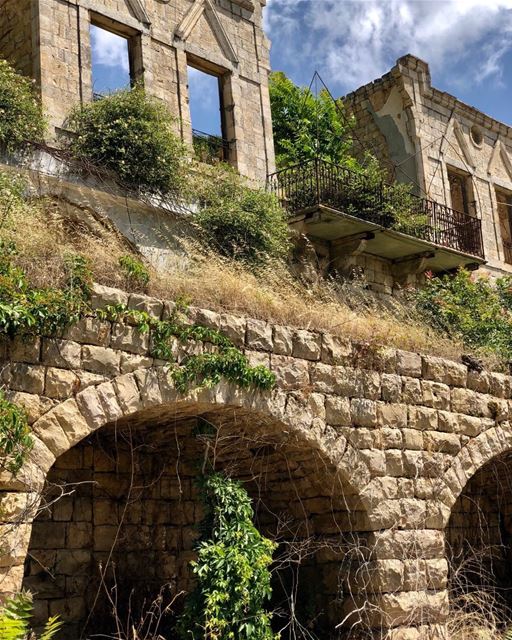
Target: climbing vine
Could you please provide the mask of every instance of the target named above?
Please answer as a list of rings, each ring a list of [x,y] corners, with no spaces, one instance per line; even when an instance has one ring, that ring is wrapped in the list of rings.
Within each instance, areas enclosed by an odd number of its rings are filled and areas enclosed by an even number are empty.
[[[32,448],[33,442],[30,432],[25,411],[15,404],[6,399],[3,393],[0,390],[0,467],[15,475],[21,468],[27,455]]]
[[[179,636],[185,640],[275,640],[278,636],[271,630],[271,614],[265,610],[264,604],[271,597],[271,574],[269,568],[277,545],[260,534],[253,522],[253,511],[250,498],[240,483],[215,472],[202,480],[202,493],[206,514],[201,526],[202,535],[197,547],[197,560],[191,563],[197,579],[197,586],[188,599],[178,627]]]

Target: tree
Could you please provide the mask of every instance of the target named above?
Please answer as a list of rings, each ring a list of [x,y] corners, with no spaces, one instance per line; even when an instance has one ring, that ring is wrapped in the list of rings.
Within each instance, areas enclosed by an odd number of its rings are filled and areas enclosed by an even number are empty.
[[[277,640],[271,629],[271,614],[264,610],[264,604],[271,596],[270,574],[269,567],[276,544],[262,536],[253,524],[253,511],[250,498],[240,483],[219,473],[214,473],[205,478],[203,488],[203,497],[206,513],[201,529],[202,536],[197,547],[197,560],[191,564],[198,583],[187,601],[179,626],[179,636],[185,640]]]
[[[350,156],[351,140],[350,132],[353,126],[352,119],[346,116],[341,101],[334,101],[326,89],[322,89],[316,97],[309,88],[296,86],[283,72],[271,73],[269,86],[277,167],[283,168],[299,162],[319,157],[337,164],[353,166],[355,160]]]

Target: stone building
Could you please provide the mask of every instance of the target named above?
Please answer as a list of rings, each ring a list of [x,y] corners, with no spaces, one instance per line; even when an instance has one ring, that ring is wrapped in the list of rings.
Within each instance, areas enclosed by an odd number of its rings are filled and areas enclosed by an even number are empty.
[[[65,121],[71,107],[77,103],[92,100],[94,83],[91,60],[91,25],[125,38],[129,55],[129,69],[131,82],[143,82],[148,92],[164,101],[175,115],[183,140],[191,145],[193,139],[189,103],[188,70],[194,68],[218,77],[222,126],[223,154],[242,174],[261,181],[274,169],[274,158],[269,99],[267,84],[269,68],[269,43],[262,29],[262,9],[267,0],[75,0],[68,2],[57,0],[2,0],[0,7],[0,55],[14,63],[22,72],[34,78],[40,90],[43,106],[50,119],[52,137],[58,137],[66,126]]]
[[[494,274],[512,271],[512,128],[490,117],[447,93],[433,87],[428,64],[412,55],[406,55],[385,75],[347,95],[343,100],[356,119],[356,146],[373,151],[388,168],[392,177],[415,185],[418,194],[447,207],[442,213],[449,214],[451,209],[481,220],[483,246],[486,263],[485,269]]]

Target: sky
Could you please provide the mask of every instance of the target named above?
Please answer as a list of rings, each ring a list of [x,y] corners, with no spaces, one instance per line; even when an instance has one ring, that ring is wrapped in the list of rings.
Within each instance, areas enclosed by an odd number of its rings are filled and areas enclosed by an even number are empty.
[[[339,97],[386,73],[401,55],[411,53],[430,63],[433,85],[454,95],[499,120],[512,124],[512,0],[268,0],[264,13],[265,31],[272,41],[271,64],[273,69],[283,71],[298,84],[309,85],[316,69],[334,96]],[[127,41],[94,26],[91,31],[92,41],[94,90],[100,93],[129,85]],[[219,134],[218,91],[216,79],[191,69],[189,76],[193,127],[208,133]]]

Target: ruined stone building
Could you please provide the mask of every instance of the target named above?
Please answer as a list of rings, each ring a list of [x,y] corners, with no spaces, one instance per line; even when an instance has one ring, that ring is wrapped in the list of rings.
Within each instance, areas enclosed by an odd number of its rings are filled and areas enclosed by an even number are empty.
[[[382,77],[358,89],[344,98],[345,104],[356,117],[356,143],[375,153],[397,180],[414,184],[418,194],[481,221],[484,254],[486,262],[485,269],[494,274],[512,271],[512,128],[490,117],[453,96],[432,86],[428,63],[408,54],[399,59],[394,67]]]
[[[183,140],[191,145],[193,138],[188,97],[188,74],[191,68],[201,70],[218,78],[225,159],[232,163],[242,174],[261,181],[274,169],[274,161],[270,109],[267,85],[269,66],[269,43],[262,29],[262,10],[265,0],[105,0],[3,0],[0,4],[0,55],[13,63],[24,73],[34,78],[40,90],[43,106],[51,121],[52,137],[57,136],[66,128],[65,119],[74,104],[93,99],[94,79],[92,75],[90,30],[92,25],[126,38],[129,54],[129,69],[132,82],[142,82],[149,93],[162,99],[176,117]]]

